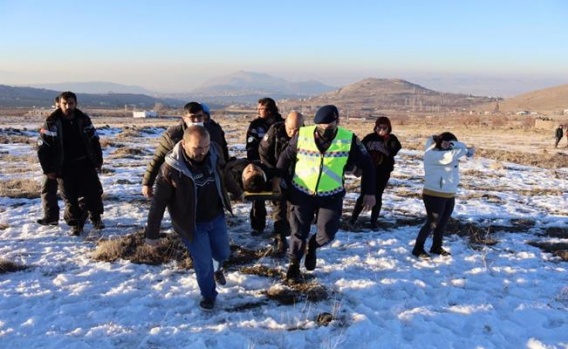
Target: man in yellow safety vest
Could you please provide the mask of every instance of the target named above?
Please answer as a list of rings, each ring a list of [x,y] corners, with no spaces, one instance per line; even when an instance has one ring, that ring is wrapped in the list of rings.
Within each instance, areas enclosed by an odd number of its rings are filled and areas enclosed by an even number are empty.
[[[288,253],[290,261],[286,277],[288,281],[296,282],[301,281],[300,262],[305,253],[304,265],[307,270],[314,270],[316,266],[316,249],[331,242],[339,228],[342,213],[343,199],[345,195],[344,176],[346,169],[354,165],[362,170],[361,188],[364,210],[370,210],[375,204],[375,196],[374,167],[364,146],[353,132],[339,126],[339,111],[334,105],[325,105],[317,111],[314,118],[315,125],[301,127],[297,135],[291,139],[288,146],[281,155],[276,167],[283,170],[289,169],[295,160],[294,170],[289,179],[290,184],[289,201],[291,205],[289,220],[291,228],[290,246]],[[317,216],[317,231],[306,244],[314,217]]]

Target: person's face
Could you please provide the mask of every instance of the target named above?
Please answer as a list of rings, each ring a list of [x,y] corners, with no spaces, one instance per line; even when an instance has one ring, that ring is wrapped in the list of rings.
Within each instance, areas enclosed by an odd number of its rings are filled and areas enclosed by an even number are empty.
[[[440,145],[442,149],[446,150],[450,148],[451,146],[451,142],[449,141],[443,140]]]
[[[330,134],[334,132],[337,127],[338,123],[337,120],[331,123],[325,124],[321,123],[316,125],[316,128],[320,134]]]
[[[257,107],[258,115],[262,118],[267,118],[270,116],[270,112],[269,112],[267,107],[259,103]]]
[[[185,123],[188,127],[195,124],[203,126],[203,125],[205,118],[205,114],[202,112],[204,111],[200,111],[196,113],[186,113],[183,117],[183,119]]]
[[[290,119],[287,118],[285,122],[285,128],[287,135],[291,138],[295,136],[302,125],[301,124],[298,119],[294,120]]]
[[[210,145],[210,141],[209,136],[202,136],[194,134],[189,139],[187,142],[183,139],[182,144],[185,153],[189,159],[199,162],[204,160],[209,150]]]
[[[375,131],[378,135],[383,136],[384,136],[388,134],[388,126],[385,124],[380,124],[376,127]]]
[[[264,176],[264,172],[263,171],[259,166],[252,163],[250,164],[249,164],[243,169],[242,174],[242,180],[243,182],[254,175],[260,174]]]
[[[76,101],[72,98],[68,98],[70,99],[60,99],[59,106],[65,116],[69,116],[73,114],[76,107]]]

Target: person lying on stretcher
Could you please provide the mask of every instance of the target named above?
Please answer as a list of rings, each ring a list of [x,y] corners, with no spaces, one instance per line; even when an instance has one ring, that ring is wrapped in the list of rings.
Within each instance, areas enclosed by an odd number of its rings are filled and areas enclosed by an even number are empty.
[[[243,170],[241,179],[244,192],[244,198],[247,200],[271,200],[280,199],[282,196],[282,191],[280,178],[277,174],[278,170],[267,168],[261,164],[249,163]]]

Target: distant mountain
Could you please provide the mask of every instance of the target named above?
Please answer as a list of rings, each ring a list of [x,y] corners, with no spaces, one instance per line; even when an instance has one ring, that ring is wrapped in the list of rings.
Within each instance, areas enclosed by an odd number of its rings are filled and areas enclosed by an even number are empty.
[[[61,83],[39,84],[32,84],[30,87],[59,91],[71,91],[75,93],[105,94],[111,93],[142,94],[153,96],[157,93],[146,89],[145,88],[133,85],[125,85],[111,82],[97,81],[92,81],[90,82],[69,82]]]
[[[327,104],[335,104],[343,110],[351,111],[355,114],[361,114],[382,113],[395,111],[400,112],[430,112],[463,110],[470,110],[476,106],[491,102],[494,98],[468,95],[437,92],[407,81],[399,79],[386,79],[368,78],[333,91],[325,93],[319,96],[295,101],[287,101],[287,107],[295,109],[305,107],[316,107]]]
[[[215,78],[208,81],[196,89],[192,91],[192,94],[211,98],[222,99],[233,102],[243,102],[243,97],[250,102],[254,102],[261,97],[271,97],[275,99],[292,98],[300,98],[317,95],[326,92],[334,90],[335,88],[313,80],[298,82],[290,82],[284,79],[278,78],[265,74],[244,71],[240,71],[235,73]]]
[[[80,107],[100,108],[122,108],[126,105],[133,106],[140,108],[151,108],[157,103],[161,103],[166,106],[177,107],[183,106],[185,102],[176,99],[166,98],[158,98],[140,94],[112,93],[99,94],[77,93],[78,97],[78,102]],[[48,108],[52,106],[54,98],[60,93],[60,91],[27,87],[20,87],[0,85],[0,107],[44,107]]]
[[[568,84],[558,86],[539,90],[519,95],[515,97],[506,99],[500,103],[500,112],[515,112],[523,110],[532,111],[543,113],[558,113],[568,108]]]

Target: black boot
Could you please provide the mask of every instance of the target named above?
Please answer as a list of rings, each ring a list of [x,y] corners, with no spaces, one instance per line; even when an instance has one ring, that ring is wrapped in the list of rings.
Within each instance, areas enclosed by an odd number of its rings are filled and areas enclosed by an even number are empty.
[[[290,260],[290,262],[286,275],[286,281],[296,283],[301,282],[301,275],[299,261],[295,258]]]
[[[309,271],[311,271],[315,269],[317,262],[317,258],[316,254],[317,244],[315,237],[315,235],[313,235],[310,239],[308,245],[307,251],[304,264],[306,269]]]
[[[37,220],[36,222],[41,225],[48,225],[57,226],[58,224],[58,219],[56,218],[43,217],[43,218]]]
[[[90,219],[94,229],[97,230],[101,230],[105,228],[105,227],[104,223],[103,223],[100,215],[91,214]]]
[[[273,254],[276,256],[283,257],[286,253],[288,248],[288,244],[285,235],[285,233],[277,233],[275,236],[274,241]]]
[[[429,259],[430,257],[426,252],[423,247],[424,246],[415,246],[412,252],[413,255],[420,259]]]

